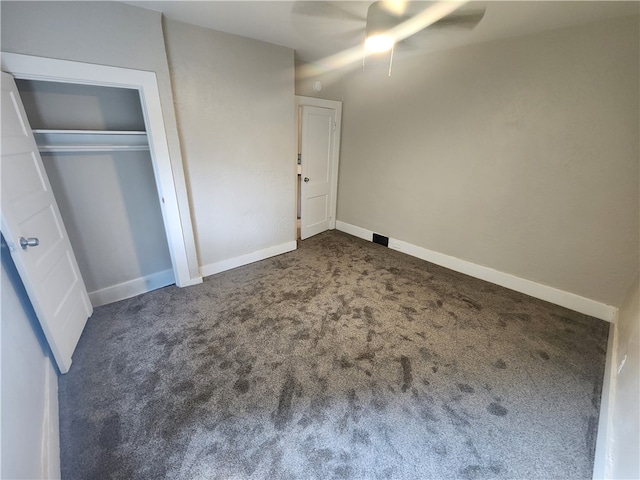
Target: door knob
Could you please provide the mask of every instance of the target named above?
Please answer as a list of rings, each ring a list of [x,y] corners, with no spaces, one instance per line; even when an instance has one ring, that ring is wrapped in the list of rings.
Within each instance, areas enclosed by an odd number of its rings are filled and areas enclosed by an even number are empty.
[[[305,183],[308,183],[310,179],[307,177],[305,177],[304,180]]]
[[[34,247],[39,245],[39,239],[34,237],[31,237],[27,239],[23,238],[25,237],[20,237],[19,242],[21,247],[25,250],[29,247]]]

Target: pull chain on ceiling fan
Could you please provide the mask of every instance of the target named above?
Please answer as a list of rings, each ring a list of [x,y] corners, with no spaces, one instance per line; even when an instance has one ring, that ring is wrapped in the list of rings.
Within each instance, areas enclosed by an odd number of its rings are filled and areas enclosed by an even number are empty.
[[[388,76],[391,76],[394,51],[396,44],[429,27],[446,18],[455,26],[456,22],[451,14],[467,2],[467,0],[462,0],[455,2],[436,2],[420,5],[423,9],[405,15],[407,3],[400,9],[395,1],[381,0],[373,3],[368,7],[363,55],[363,71],[367,53],[381,53],[390,51]],[[416,2],[417,6],[422,2]],[[483,9],[480,19],[484,13]]]

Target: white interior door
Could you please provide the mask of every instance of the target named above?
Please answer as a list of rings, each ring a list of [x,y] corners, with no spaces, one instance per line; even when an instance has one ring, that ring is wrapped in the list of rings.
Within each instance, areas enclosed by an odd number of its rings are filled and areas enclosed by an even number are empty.
[[[302,120],[301,125],[301,174],[302,178],[301,191],[301,239],[305,239],[329,229],[331,224],[333,199],[332,198],[332,172],[336,123],[336,110],[306,105],[301,107]]]
[[[71,357],[88,318],[92,312],[92,307],[47,177],[14,80],[11,75],[2,72],[1,123],[2,148],[0,173],[1,181],[1,225],[3,234],[9,246],[13,260],[21,277],[61,373],[66,373],[71,365]],[[32,245],[22,246],[25,241]]]

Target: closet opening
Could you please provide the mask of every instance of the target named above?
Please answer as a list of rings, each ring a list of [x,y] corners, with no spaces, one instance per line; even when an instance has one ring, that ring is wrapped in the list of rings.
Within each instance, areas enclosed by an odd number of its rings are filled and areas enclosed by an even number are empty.
[[[86,287],[94,307],[126,298],[176,282],[154,171],[140,93],[137,89],[26,79],[15,79],[32,129]]]
[[[3,71],[12,75],[15,79],[44,81],[82,85],[112,87],[138,91],[144,118],[148,143],[152,160],[153,168],[166,236],[169,248],[175,281],[178,287],[185,287],[202,283],[202,277],[199,268],[184,171],[176,138],[167,134],[165,121],[171,129],[173,116],[171,91],[165,86],[161,89],[155,72],[42,57],[3,52],[1,60]],[[170,144],[175,154],[170,156]]]

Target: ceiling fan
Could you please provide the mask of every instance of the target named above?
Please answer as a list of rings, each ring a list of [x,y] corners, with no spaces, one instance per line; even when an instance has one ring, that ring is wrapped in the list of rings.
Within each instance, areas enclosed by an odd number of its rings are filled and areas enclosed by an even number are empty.
[[[429,38],[435,35],[440,36],[444,33],[451,34],[473,29],[482,19],[486,10],[484,6],[476,2],[458,1],[437,1],[433,2],[398,0],[380,0],[372,2],[310,1],[298,0],[292,10],[294,20],[308,35],[333,41],[339,40],[357,48],[362,48],[362,58],[371,54],[391,51],[391,60],[395,48],[399,46],[405,47],[420,48],[429,44]]]

